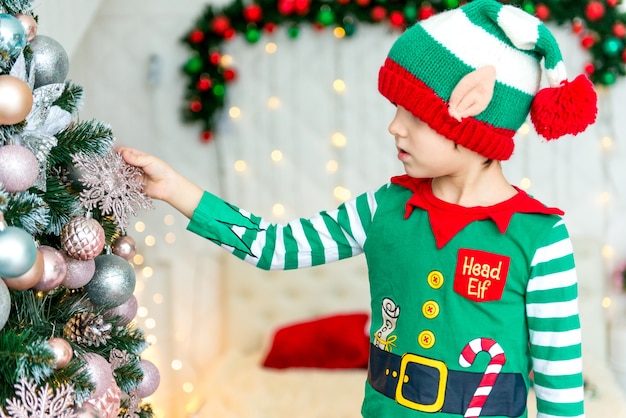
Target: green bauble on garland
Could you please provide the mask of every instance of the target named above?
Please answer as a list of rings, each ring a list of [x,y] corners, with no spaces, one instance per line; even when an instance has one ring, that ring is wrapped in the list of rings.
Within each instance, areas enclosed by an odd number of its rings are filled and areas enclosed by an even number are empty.
[[[297,40],[301,25],[307,24],[319,29],[330,28],[340,28],[347,38],[357,34],[359,24],[382,24],[400,32],[418,21],[426,19],[439,12],[459,7],[467,1],[461,0],[422,1],[418,0],[405,2],[378,0],[255,0],[250,1],[236,0],[229,4],[219,7],[209,4],[182,40],[192,53],[182,69],[188,80],[184,97],[183,121],[193,123],[199,123],[202,128],[201,138],[205,143],[213,139],[217,116],[224,106],[228,85],[235,77],[235,71],[220,60],[224,42],[240,34],[251,44],[259,42],[265,35],[273,32],[279,27],[284,28],[290,39]],[[620,11],[617,7],[621,0],[575,0],[565,2],[561,0],[503,0],[504,3],[514,4],[543,21],[570,26],[574,36],[578,37],[581,47],[588,51],[589,59],[582,69],[596,85],[610,86],[626,73],[626,13]]]

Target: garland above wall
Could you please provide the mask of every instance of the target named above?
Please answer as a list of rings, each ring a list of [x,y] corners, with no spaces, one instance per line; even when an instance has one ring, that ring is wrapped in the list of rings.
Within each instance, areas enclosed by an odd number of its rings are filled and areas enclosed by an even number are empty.
[[[237,0],[220,8],[209,4],[182,41],[191,49],[191,55],[183,67],[184,74],[188,77],[183,112],[183,121],[193,123],[199,123],[202,127],[201,139],[206,142],[210,141],[216,128],[216,119],[224,105],[229,84],[236,78],[236,70],[222,60],[223,44],[238,35],[244,36],[248,43],[257,43],[266,34],[272,33],[280,27],[286,29],[289,37],[294,40],[298,38],[300,27],[306,24],[320,30],[331,27],[338,38],[355,36],[359,23],[383,24],[400,33],[415,22],[425,19],[439,12],[457,7],[465,2],[457,0],[408,1],[384,0],[261,0],[244,2]],[[514,4],[544,21],[554,22],[559,25],[569,25],[574,35],[578,37],[582,48],[589,50],[589,60],[583,69],[596,85],[610,86],[620,77],[625,75],[626,14],[617,7],[621,0],[574,0],[565,2],[561,0],[512,0],[504,3]]]

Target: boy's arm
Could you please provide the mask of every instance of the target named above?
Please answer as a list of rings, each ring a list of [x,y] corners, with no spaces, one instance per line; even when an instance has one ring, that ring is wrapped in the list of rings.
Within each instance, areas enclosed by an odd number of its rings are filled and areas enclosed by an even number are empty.
[[[581,332],[578,308],[578,292],[573,250],[566,228],[562,221],[551,230],[542,247],[537,250],[531,263],[531,278],[528,285],[526,305],[534,379],[534,387],[537,398],[538,418],[547,417],[584,417],[584,394],[582,370]]]
[[[313,266],[327,263],[354,256],[362,253],[367,230],[375,211],[375,193],[369,192],[339,206],[336,210],[329,212],[323,211],[308,219],[302,218],[294,220],[286,224],[273,224],[228,203],[205,191],[190,220],[187,229],[216,243],[240,258],[262,269],[269,270],[286,270]]]

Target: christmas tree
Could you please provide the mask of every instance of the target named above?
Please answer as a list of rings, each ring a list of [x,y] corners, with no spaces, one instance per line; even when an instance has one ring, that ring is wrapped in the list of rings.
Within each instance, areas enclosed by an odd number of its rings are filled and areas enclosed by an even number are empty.
[[[135,241],[125,233],[129,215],[136,215],[137,209],[150,209],[153,203],[142,193],[141,171],[126,164],[116,151],[113,132],[108,124],[94,120],[79,120],[78,114],[82,101],[83,88],[67,80],[69,60],[62,46],[52,38],[37,33],[38,21],[28,0],[0,0],[0,417],[152,417],[151,406],[142,400],[155,391],[159,383],[159,373],[154,365],[140,356],[147,345],[141,330],[136,328],[133,319],[137,310],[134,269],[130,263],[135,252]]]

